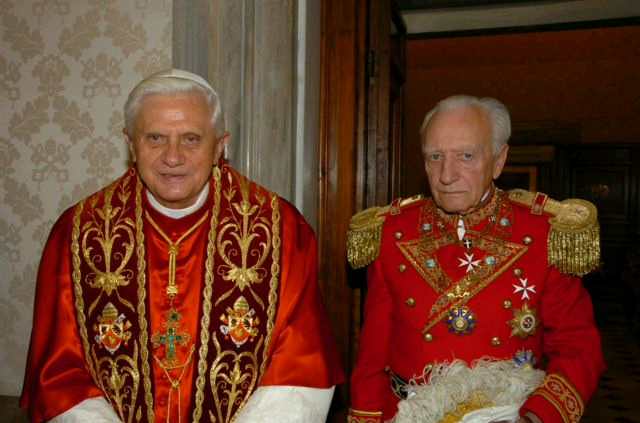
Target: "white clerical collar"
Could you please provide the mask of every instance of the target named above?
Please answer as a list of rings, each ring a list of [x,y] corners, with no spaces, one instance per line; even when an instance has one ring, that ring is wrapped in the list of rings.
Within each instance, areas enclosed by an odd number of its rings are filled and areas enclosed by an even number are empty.
[[[185,208],[179,209],[174,209],[166,207],[159,203],[149,190],[146,190],[146,194],[150,204],[154,209],[163,215],[175,219],[180,219],[193,213],[200,209],[205,203],[207,199],[209,191],[209,183],[207,183],[202,190],[194,204]]]

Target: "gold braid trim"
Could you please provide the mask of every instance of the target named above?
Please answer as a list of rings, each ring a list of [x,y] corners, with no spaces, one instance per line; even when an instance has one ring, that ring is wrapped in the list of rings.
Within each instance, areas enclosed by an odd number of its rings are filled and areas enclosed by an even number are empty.
[[[380,411],[374,411],[376,412],[358,410],[350,408],[347,419],[347,423],[380,423],[383,421],[382,418],[383,413]]]
[[[217,232],[221,198],[221,169],[216,165],[213,169],[214,188],[213,201],[214,206],[210,221],[210,225],[207,249],[207,255],[205,263],[205,285],[202,293],[203,303],[202,313],[200,325],[200,337],[199,358],[197,367],[198,373],[195,384],[196,388],[192,419],[193,422],[200,422],[203,412],[204,388],[206,383],[207,363],[207,359],[210,335],[210,316],[211,312],[214,278],[213,272],[214,266],[214,256],[216,251],[215,242]]]
[[[543,212],[553,215],[549,220],[551,227],[548,239],[548,261],[550,265],[554,265],[563,273],[581,276],[594,270],[599,266],[600,258],[600,246],[599,227],[597,219],[597,209],[591,202],[579,199],[569,199],[559,202],[547,197],[543,204]],[[540,205],[536,200],[538,194],[522,190],[511,190],[508,197],[513,201],[534,208]]]
[[[575,389],[572,384],[559,374],[550,374],[545,377],[542,385],[531,395],[539,395],[545,398],[554,406],[561,416],[564,423],[578,423],[584,411],[584,404],[580,396]]]
[[[147,420],[153,423],[155,415],[154,416],[153,394],[151,382],[151,371],[149,362],[148,341],[149,337],[148,330],[148,323],[146,317],[146,261],[145,243],[142,213],[142,196],[143,184],[137,172],[136,175],[135,209],[136,227],[136,243],[137,265],[138,302],[137,311],[139,318],[139,334],[144,394],[144,398],[147,409]]]

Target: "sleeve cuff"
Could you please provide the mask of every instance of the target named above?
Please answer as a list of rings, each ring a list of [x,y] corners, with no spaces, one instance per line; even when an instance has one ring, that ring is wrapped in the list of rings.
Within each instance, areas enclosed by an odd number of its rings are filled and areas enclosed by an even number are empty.
[[[100,423],[121,423],[121,421],[110,404],[106,401],[104,397],[96,397],[87,399],[77,404],[68,410],[50,420],[49,423],[81,423],[85,422]]]
[[[383,415],[382,411],[367,411],[352,409],[350,408],[348,414],[347,423],[383,423]]]
[[[545,378],[542,384],[529,398],[524,404],[522,413],[524,416],[528,412],[535,414],[542,422],[574,423],[578,423],[584,412],[584,404],[581,397],[571,383],[559,374],[549,374]]]
[[[235,423],[249,423],[253,422],[272,423],[293,423],[302,421],[306,423],[325,423],[335,387],[325,388],[314,388],[298,386],[261,386],[252,393],[247,403],[241,410],[235,419]]]

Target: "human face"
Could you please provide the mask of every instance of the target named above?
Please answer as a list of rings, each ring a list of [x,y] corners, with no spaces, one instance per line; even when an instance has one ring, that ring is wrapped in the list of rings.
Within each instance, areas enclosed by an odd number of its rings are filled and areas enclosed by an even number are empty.
[[[197,93],[155,94],[143,98],[136,120],[134,134],[125,134],[132,156],[142,180],[146,187],[163,206],[174,209],[184,208],[194,204],[198,196],[210,178],[212,167],[218,160],[228,140],[227,134],[217,140],[211,122],[211,111],[204,97]]]
[[[432,118],[424,132],[423,147],[425,167],[432,195],[437,205],[447,213],[465,214],[477,206],[491,185],[492,181],[500,175],[506,159],[508,147],[504,146],[494,155],[491,139],[491,123],[485,112],[477,107],[461,107],[455,109],[437,112]]]

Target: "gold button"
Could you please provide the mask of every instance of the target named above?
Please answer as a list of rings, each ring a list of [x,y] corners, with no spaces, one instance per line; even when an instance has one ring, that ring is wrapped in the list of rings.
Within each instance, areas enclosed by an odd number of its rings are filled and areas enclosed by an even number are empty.
[[[405,302],[406,305],[410,307],[414,307],[416,303],[415,299],[411,297],[409,297]]]
[[[431,342],[433,340],[433,336],[429,333],[425,333],[423,336],[424,340],[428,342]]]
[[[500,346],[501,344],[501,339],[500,341],[499,337],[493,337],[491,340],[491,344],[494,346]]]
[[[505,300],[504,299],[503,306],[505,309],[509,309],[512,307],[512,303],[511,300],[507,300],[509,299]]]
[[[400,272],[404,272],[406,269],[406,265],[402,264],[401,263],[398,267],[398,269]]]
[[[522,274],[522,269],[518,268],[515,268],[513,272],[515,276],[521,276]]]
[[[401,233],[403,232],[395,232],[395,238],[399,240],[400,239],[401,239],[403,234]]]
[[[523,242],[525,245],[529,245],[531,244],[533,240],[531,236],[524,236],[523,238]]]

